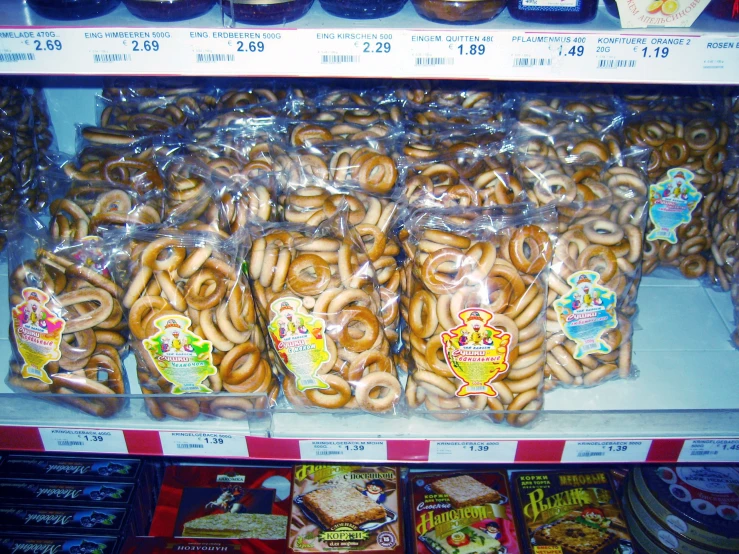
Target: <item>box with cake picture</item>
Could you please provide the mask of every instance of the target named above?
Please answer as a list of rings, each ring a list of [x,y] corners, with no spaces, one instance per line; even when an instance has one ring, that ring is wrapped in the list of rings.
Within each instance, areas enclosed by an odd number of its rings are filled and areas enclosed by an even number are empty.
[[[634,550],[624,517],[619,506],[609,472],[605,470],[579,471],[556,470],[550,471],[514,472],[512,482],[523,542],[524,552],[530,554],[632,554]]]
[[[184,465],[167,467],[149,535],[163,537],[186,537],[216,539],[238,539],[242,542],[241,552],[260,554],[285,552],[292,472],[290,468],[277,468],[234,466]]]
[[[393,466],[326,465],[314,464],[301,464],[294,467],[291,515],[287,552],[291,554],[307,552],[333,552],[401,554],[405,553],[401,512],[403,505],[402,485],[398,468]]]
[[[512,510],[508,483],[505,471],[482,471],[418,473],[411,473],[409,478],[411,494],[411,515],[415,536],[413,552],[417,554],[517,554],[521,552]]]

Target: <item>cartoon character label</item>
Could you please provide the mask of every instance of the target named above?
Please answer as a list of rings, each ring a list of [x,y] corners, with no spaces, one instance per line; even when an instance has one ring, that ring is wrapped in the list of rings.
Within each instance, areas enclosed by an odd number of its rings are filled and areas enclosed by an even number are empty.
[[[668,170],[668,179],[650,186],[649,211],[649,217],[655,228],[647,236],[647,240],[652,241],[664,240],[672,244],[677,244],[676,229],[681,225],[689,223],[693,212],[702,198],[702,195],[691,182],[695,175],[691,171],[681,168]]]
[[[181,315],[171,315],[155,320],[155,326],[160,330],[152,336],[143,340],[143,345],[162,376],[174,386],[171,392],[175,394],[194,393],[210,393],[214,391],[202,383],[206,378],[217,373],[217,369],[212,364],[212,343],[206,340],[189,330],[191,323],[190,319]]]
[[[576,343],[575,359],[580,359],[586,355],[594,353],[605,354],[610,352],[611,348],[601,337],[609,329],[617,327],[618,323],[615,311],[617,300],[615,293],[602,285],[598,284],[599,274],[592,271],[585,270],[573,274],[567,279],[572,288],[569,292],[554,302],[554,308],[558,316],[561,329],[568,338]]]
[[[277,352],[288,370],[296,376],[296,386],[300,392],[310,389],[326,389],[330,386],[316,374],[323,363],[328,361],[330,357],[325,338],[325,320],[308,314],[302,308],[302,303],[300,299],[288,297],[279,299],[271,304],[271,310],[274,314],[268,328]]]
[[[458,313],[462,324],[441,334],[442,345],[446,361],[451,370],[463,383],[456,392],[456,396],[484,395],[494,397],[498,394],[490,384],[504,375],[509,370],[508,357],[511,335],[491,325],[492,313],[480,308],[469,308]]]
[[[52,381],[44,368],[49,363],[60,359],[61,353],[59,348],[66,323],[46,306],[50,297],[41,290],[31,287],[23,289],[21,294],[24,300],[13,308],[11,315],[14,335],[18,350],[24,361],[22,372],[23,378],[36,378],[50,385]]]
[[[71,256],[78,261],[80,265],[91,269],[107,278],[111,277],[110,271],[106,265],[106,257],[101,246],[102,242],[102,238],[95,236],[88,236],[80,240],[80,248],[75,251]],[[116,211],[115,204],[111,204],[109,211]]]

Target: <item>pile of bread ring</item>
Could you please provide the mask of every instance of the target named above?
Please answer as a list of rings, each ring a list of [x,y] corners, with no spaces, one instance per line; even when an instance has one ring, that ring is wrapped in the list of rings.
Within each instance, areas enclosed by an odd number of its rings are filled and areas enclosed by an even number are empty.
[[[469,89],[422,81],[365,89],[272,81],[248,84],[131,87],[118,83],[104,90],[98,125],[79,129],[79,153],[62,166],[63,195],[50,204],[49,244],[76,244],[91,237],[115,237],[117,285],[108,292],[116,308],[90,330],[76,330],[77,315],[100,312],[100,298],[87,298],[70,309],[63,358],[52,366],[54,384],[43,387],[13,372],[10,383],[25,390],[73,395],[72,378],[83,378],[81,387],[116,397],[126,389],[88,365],[113,368],[108,373],[125,377],[108,328],[120,312],[115,339],[135,351],[138,379],[152,416],[192,419],[204,414],[237,420],[270,406],[396,414],[408,407],[446,421],[473,415],[524,426],[542,409],[544,392],[558,386],[593,386],[611,378],[632,376],[632,325],[641,275],[661,265],[673,266],[691,279],[705,274],[727,291],[738,274],[737,169],[724,169],[733,141],[718,101],[647,94],[623,95],[498,92],[493,85]],[[508,370],[491,383],[497,395],[457,396],[459,384],[444,355],[441,336],[460,323],[459,312],[474,307],[493,312],[493,324],[510,335]],[[212,362],[218,371],[203,382],[214,395],[168,395],[173,390],[141,345],[155,330],[154,322],[173,313],[190,318],[193,332],[212,344]],[[583,269],[597,273],[598,283],[616,294],[616,326],[603,334],[609,352],[576,356],[576,344],[563,332],[553,305],[571,290],[567,278]],[[299,314],[324,322],[327,357],[316,372],[327,387],[302,389],[269,332],[275,301],[299,299]],[[674,167],[689,168],[703,197],[690,222],[677,229],[678,244],[645,241],[649,188]],[[17,283],[43,283],[55,300],[102,285],[49,246],[15,272]],[[121,409],[122,403],[103,400],[82,409],[105,416]]]

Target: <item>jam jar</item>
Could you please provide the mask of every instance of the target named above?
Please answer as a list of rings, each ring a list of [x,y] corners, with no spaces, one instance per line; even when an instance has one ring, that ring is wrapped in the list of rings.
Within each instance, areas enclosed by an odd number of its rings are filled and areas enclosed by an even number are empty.
[[[395,14],[405,5],[406,0],[320,0],[322,8],[327,12],[338,17],[354,19],[369,19],[385,17]]]
[[[707,8],[707,12],[711,15],[717,18],[733,21],[739,21],[739,0],[712,0]]]
[[[412,0],[415,9],[421,16],[432,21],[442,23],[467,24],[474,24],[488,21],[496,17],[505,7],[505,0]]]
[[[618,5],[616,0],[603,0],[607,11],[610,15],[614,17],[619,18],[619,12]]]
[[[592,20],[596,16],[598,0],[508,0],[508,8],[510,13],[514,18],[525,21],[545,23],[580,23]]]
[[[117,7],[121,0],[27,0],[27,3],[30,8],[41,16],[51,19],[71,20],[91,18],[103,15],[111,11]]]
[[[199,16],[209,11],[215,4],[215,0],[123,0],[124,4],[132,14],[139,18],[154,21],[176,21],[194,18]]]
[[[261,25],[274,25],[281,24],[298,19],[307,13],[313,3],[313,0],[222,0],[223,13],[237,22]]]

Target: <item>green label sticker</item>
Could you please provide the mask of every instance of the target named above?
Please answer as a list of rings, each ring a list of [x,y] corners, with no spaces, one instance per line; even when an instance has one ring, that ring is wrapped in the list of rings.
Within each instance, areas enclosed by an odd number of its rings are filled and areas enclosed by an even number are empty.
[[[169,315],[155,320],[155,326],[160,330],[152,336],[143,340],[143,344],[151,359],[163,377],[175,387],[170,391],[174,394],[195,393],[212,393],[211,389],[202,383],[206,378],[217,373],[217,369],[212,365],[212,343],[206,340],[189,330],[192,321],[187,317],[182,315]]]

